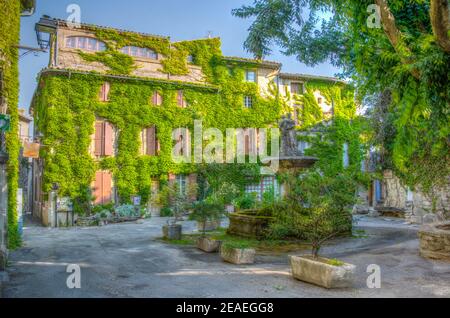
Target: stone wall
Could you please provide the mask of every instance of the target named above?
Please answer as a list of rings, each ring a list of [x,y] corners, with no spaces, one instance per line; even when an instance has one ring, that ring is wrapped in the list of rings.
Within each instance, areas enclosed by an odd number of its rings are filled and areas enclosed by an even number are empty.
[[[419,232],[420,244],[420,255],[427,258],[450,261],[450,220],[449,222],[434,224],[424,225]]]
[[[405,211],[405,218],[415,223],[422,223],[423,216],[434,211],[431,196],[422,193],[419,188],[414,191],[409,191],[391,171],[385,171],[383,182],[383,201],[381,202],[381,206],[400,209]],[[446,214],[449,218],[450,202],[450,177],[449,181],[445,187],[439,188],[434,190],[434,195],[436,198],[436,212],[443,215]]]

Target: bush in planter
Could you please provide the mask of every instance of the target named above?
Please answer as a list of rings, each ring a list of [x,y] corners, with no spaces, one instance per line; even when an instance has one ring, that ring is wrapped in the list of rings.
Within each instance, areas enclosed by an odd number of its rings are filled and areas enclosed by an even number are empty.
[[[337,288],[350,287],[353,281],[355,266],[335,260],[331,260],[319,257],[320,249],[325,242],[351,230],[351,208],[356,202],[356,182],[349,176],[345,174],[340,174],[333,177],[325,176],[319,171],[312,171],[299,176],[290,176],[286,182],[288,190],[287,198],[283,203],[286,209],[277,209],[277,216],[271,227],[271,231],[290,235],[294,234],[297,238],[304,238],[312,244],[312,256],[291,256],[290,260],[293,276],[298,279],[304,281],[328,288]]]

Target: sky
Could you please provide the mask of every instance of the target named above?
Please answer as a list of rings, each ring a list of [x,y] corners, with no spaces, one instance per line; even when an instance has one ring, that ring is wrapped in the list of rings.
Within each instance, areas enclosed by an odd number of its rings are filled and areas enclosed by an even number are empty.
[[[37,6],[35,14],[30,17],[23,17],[21,21],[21,45],[37,47],[35,24],[45,14],[51,17],[66,19],[69,15],[66,8],[71,4],[78,4],[81,9],[81,22],[86,23],[166,36],[170,36],[172,41],[189,40],[207,37],[209,33],[212,37],[220,37],[222,41],[222,50],[225,55],[247,57],[253,57],[243,49],[243,44],[247,36],[251,20],[246,20],[235,17],[231,14],[231,10],[240,6],[253,4],[253,0],[114,0],[36,0]],[[20,108],[28,109],[36,86],[36,79],[39,71],[48,65],[49,57],[48,53],[40,53],[38,54],[29,54],[20,58],[20,97],[19,104]],[[329,64],[322,64],[313,68],[305,66],[293,57],[284,56],[278,48],[274,47],[273,54],[265,59],[282,62],[284,72],[303,73],[318,75],[332,76],[340,71]]]

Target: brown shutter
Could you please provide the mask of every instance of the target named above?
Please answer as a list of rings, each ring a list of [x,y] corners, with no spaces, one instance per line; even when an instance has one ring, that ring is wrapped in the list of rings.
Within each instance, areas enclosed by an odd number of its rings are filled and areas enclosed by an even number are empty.
[[[92,190],[94,198],[94,203],[98,205],[99,204],[101,204],[102,200],[102,188],[103,184],[102,179],[102,173],[101,171],[97,171],[95,174],[95,179],[93,183],[93,188]]]
[[[177,93],[177,102],[178,106],[183,107],[184,107],[183,100],[183,91],[181,90],[180,89]]]
[[[156,155],[156,127],[154,126],[146,129],[147,139],[147,155],[154,156]]]
[[[100,101],[105,102],[109,101],[110,84],[109,82],[105,82],[101,87],[101,89],[99,93],[99,97]]]
[[[188,178],[188,187],[191,189],[196,189],[194,188],[197,184],[197,174],[190,174]],[[192,191],[192,193],[189,193],[190,195],[189,199],[192,201],[196,201],[197,199],[197,191]]]
[[[112,176],[110,172],[103,172],[102,175],[102,204],[106,204],[111,202],[112,200]]]
[[[104,155],[106,156],[110,156],[114,155],[114,149],[113,140],[114,132],[113,128],[111,124],[107,122],[105,122],[104,125]]]
[[[96,122],[95,125],[95,137],[94,155],[97,156],[102,156],[103,154],[103,146],[102,148],[103,142],[103,123],[101,122]]]
[[[299,92],[299,83],[291,83],[291,93],[294,94],[298,94]]]
[[[175,184],[176,180],[176,175],[171,173],[169,173],[168,178],[168,182],[170,186],[171,184],[171,186]]]
[[[155,91],[152,97],[152,103],[155,105],[160,105],[159,102],[159,93],[156,91]]]

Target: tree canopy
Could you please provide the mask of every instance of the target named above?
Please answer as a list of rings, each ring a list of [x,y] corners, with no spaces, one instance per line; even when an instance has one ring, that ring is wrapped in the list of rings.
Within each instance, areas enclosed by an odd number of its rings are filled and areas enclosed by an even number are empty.
[[[274,45],[281,47],[284,54],[296,56],[299,61],[311,66],[327,61],[343,70],[340,76],[352,81],[357,88],[360,101],[372,105],[371,110],[374,126],[373,144],[383,152],[383,168],[391,168],[410,186],[421,185],[426,191],[448,179],[449,171],[450,118],[449,113],[450,90],[449,79],[450,61],[449,0],[255,0],[253,5],[232,10],[235,16],[254,19],[244,46],[258,58],[268,55]]]

